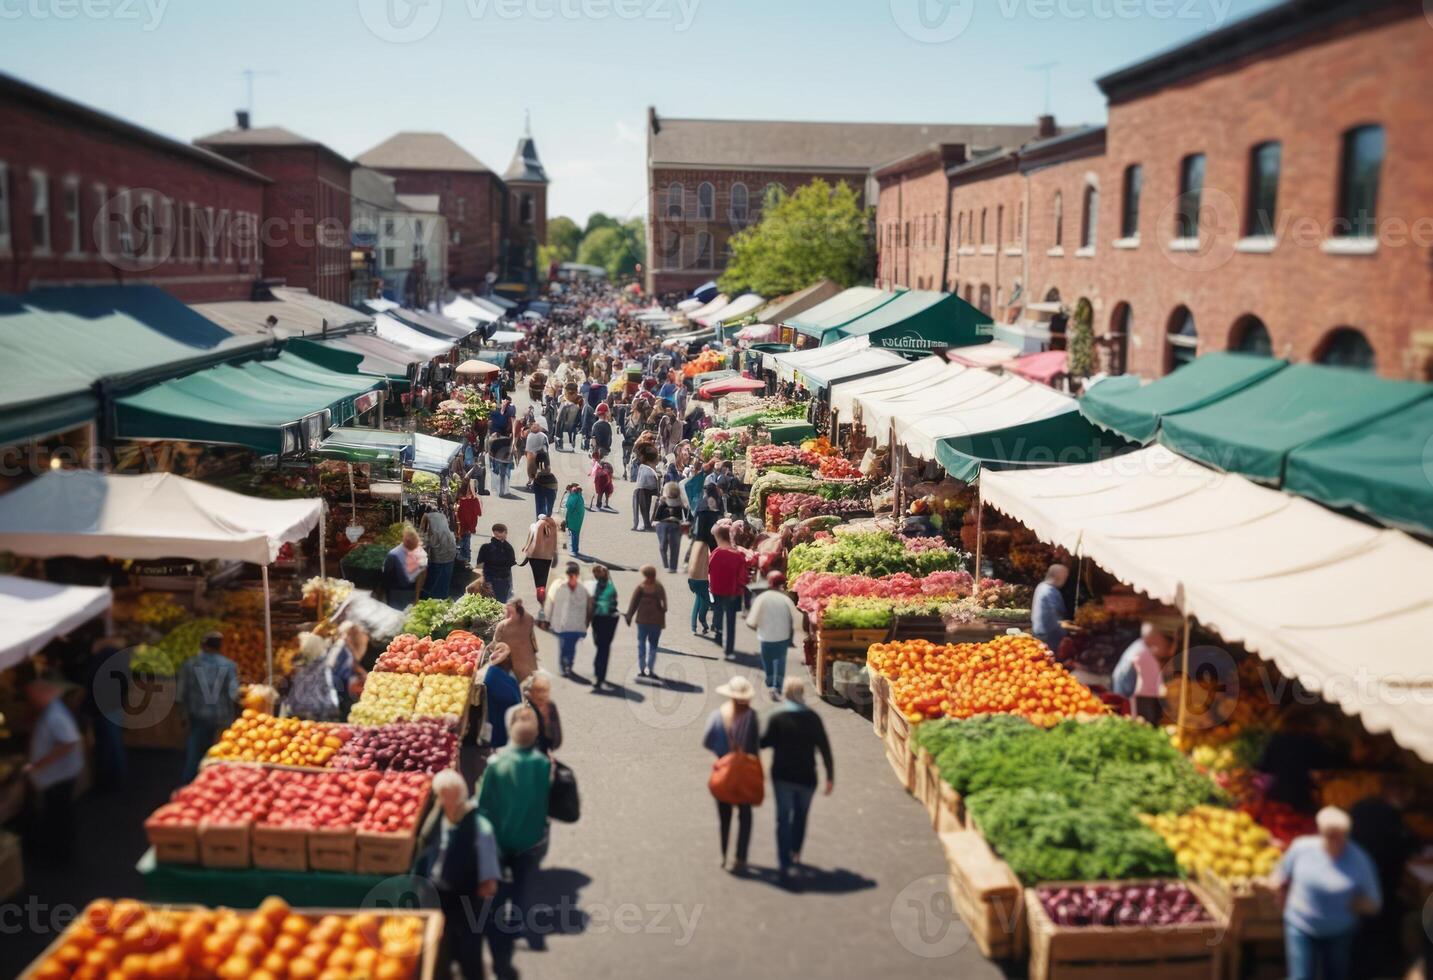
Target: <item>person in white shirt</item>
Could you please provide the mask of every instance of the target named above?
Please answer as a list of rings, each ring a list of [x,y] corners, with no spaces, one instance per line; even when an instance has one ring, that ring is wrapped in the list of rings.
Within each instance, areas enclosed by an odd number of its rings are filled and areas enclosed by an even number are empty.
[[[549,442],[541,421],[534,419],[529,425],[529,430],[525,440],[524,451],[527,458],[527,467],[529,481],[525,489],[531,493],[533,487],[533,481],[537,472],[537,458],[539,454],[547,451]]]
[[[1171,642],[1153,623],[1145,622],[1141,628],[1141,636],[1123,652],[1112,673],[1112,685],[1114,692],[1132,700],[1134,714],[1154,725],[1161,724],[1162,706],[1160,700],[1162,689],[1162,667],[1170,652]]]
[[[550,628],[559,639],[560,651],[560,669],[563,676],[569,676],[573,668],[578,645],[585,636],[592,620],[594,601],[593,596],[580,582],[580,566],[574,562],[569,562],[566,567],[566,579],[563,584],[549,589],[546,596],[545,616]]]
[[[81,734],[73,715],[60,697],[60,688],[46,679],[38,678],[27,683],[25,694],[37,715],[23,772],[34,786],[34,801],[29,811],[33,819],[32,835],[51,859],[68,862],[74,841],[74,795],[77,781],[83,770],[84,762]]]
[[[768,588],[755,597],[746,618],[747,625],[756,629],[765,676],[766,686],[772,700],[780,700],[784,680],[787,652],[793,641],[800,615],[795,605],[785,591],[785,574],[774,570],[767,577]]]

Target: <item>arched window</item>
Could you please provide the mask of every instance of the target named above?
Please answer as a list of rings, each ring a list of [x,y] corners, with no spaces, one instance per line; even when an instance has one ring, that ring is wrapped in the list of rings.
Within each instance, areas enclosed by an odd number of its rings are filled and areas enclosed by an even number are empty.
[[[973,285],[967,284],[965,288],[965,301],[969,304],[973,305],[974,299],[974,292]]]
[[[695,267],[699,269],[708,269],[713,267],[713,237],[710,232],[700,231],[696,233],[696,246]]]
[[[670,218],[682,218],[684,205],[684,187],[679,181],[670,184],[667,193],[666,215]]]
[[[715,206],[715,188],[710,182],[703,182],[698,186],[697,205],[697,219],[702,220],[710,220],[714,218]]]
[[[1143,178],[1142,165],[1132,164],[1125,169],[1122,192],[1121,237],[1128,239],[1137,239],[1139,235],[1139,215]]]
[[[785,190],[784,186],[776,182],[770,182],[765,187],[763,191],[763,208],[771,207],[778,200],[785,195]]]
[[[1341,326],[1330,332],[1321,343],[1315,358],[1318,363],[1373,372],[1377,364],[1374,350],[1362,331],[1350,326]]]
[[[680,234],[673,228],[663,228],[659,242],[659,250],[663,268],[671,269],[680,268]]]
[[[1198,337],[1195,319],[1188,307],[1180,306],[1172,313],[1169,321],[1167,334],[1166,373],[1169,373],[1194,360],[1197,355]]]
[[[1241,317],[1237,320],[1231,332],[1229,350],[1261,356],[1272,356],[1273,352],[1271,337],[1266,326],[1258,316],[1250,314]]]
[[[1056,192],[1054,199],[1053,209],[1054,225],[1054,246],[1058,248],[1063,246],[1063,197],[1061,192]]]
[[[1093,249],[1097,232],[1099,197],[1099,190],[1095,185],[1091,184],[1085,187],[1084,192],[1081,232],[1081,249]]]
[[[1129,341],[1133,327],[1132,307],[1126,302],[1121,302],[1116,307],[1111,318],[1109,331],[1105,339],[1105,355],[1106,371],[1111,374],[1124,374],[1127,369],[1127,356]]]
[[[987,284],[980,287],[978,308],[987,316],[991,316],[991,289]]]
[[[1340,236],[1370,238],[1376,236],[1377,200],[1385,148],[1385,136],[1383,127],[1378,125],[1365,125],[1349,130],[1343,137],[1342,165],[1337,232]]]
[[[749,208],[749,193],[745,183],[737,182],[731,186],[729,215],[733,223],[740,224],[747,222]]]

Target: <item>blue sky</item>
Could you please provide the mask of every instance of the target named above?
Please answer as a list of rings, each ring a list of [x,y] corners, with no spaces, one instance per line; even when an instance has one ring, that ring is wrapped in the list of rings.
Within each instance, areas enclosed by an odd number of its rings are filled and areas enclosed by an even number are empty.
[[[594,209],[625,216],[644,212],[644,125],[648,104],[669,116],[927,122],[1024,122],[1044,108],[1044,75],[1031,67],[1054,61],[1051,107],[1063,124],[1102,121],[1106,112],[1093,78],[1270,5],[1269,0],[586,0],[0,0],[0,69],[184,140],[228,126],[244,98],[243,69],[255,69],[254,125],[284,125],[352,157],[401,129],[444,131],[498,172],[506,169],[529,108],[539,149],[554,181],[549,211],[583,218]]]

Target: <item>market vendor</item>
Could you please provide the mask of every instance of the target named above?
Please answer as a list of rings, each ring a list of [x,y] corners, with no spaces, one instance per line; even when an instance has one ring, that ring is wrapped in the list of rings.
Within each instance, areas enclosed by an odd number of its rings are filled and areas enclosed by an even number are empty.
[[[1266,794],[1267,799],[1286,804],[1306,814],[1314,808],[1313,772],[1334,767],[1334,757],[1327,744],[1328,726],[1325,719],[1310,708],[1290,711],[1285,717],[1279,730],[1272,734],[1254,767],[1273,778]]]
[[[40,846],[47,857],[62,861],[68,859],[74,836],[74,799],[76,784],[84,768],[82,737],[74,717],[60,696],[61,688],[51,681],[37,677],[25,685],[25,694],[37,716],[29,747],[28,761],[23,769],[33,788],[30,825],[26,840]]]
[[[177,697],[189,726],[183,782],[191,782],[197,774],[200,760],[222,732],[234,721],[239,692],[236,663],[222,654],[223,634],[212,629],[203,636],[198,654],[185,661],[178,672]]]
[[[1050,565],[1044,579],[1034,590],[1032,602],[1032,634],[1043,642],[1052,651],[1057,651],[1066,633],[1061,623],[1069,618],[1068,608],[1062,591],[1069,578],[1069,570],[1067,566],[1058,563]]]
[[[412,526],[405,528],[401,543],[390,550],[385,558],[381,573],[386,603],[392,608],[402,610],[413,602],[426,574],[427,558],[417,531]]]
[[[1169,658],[1171,642],[1152,622],[1143,622],[1139,637],[1126,648],[1112,672],[1112,690],[1121,696],[1131,700],[1134,714],[1153,725],[1161,724],[1163,714],[1161,700],[1162,666]]]

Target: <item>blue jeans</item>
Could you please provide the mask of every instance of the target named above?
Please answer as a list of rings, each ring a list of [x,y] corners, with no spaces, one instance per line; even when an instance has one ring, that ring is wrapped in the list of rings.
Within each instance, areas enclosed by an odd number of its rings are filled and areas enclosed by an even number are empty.
[[[459,557],[466,561],[471,561],[471,547],[472,533],[461,534],[458,540],[458,551]]]
[[[765,674],[766,686],[770,689],[780,691],[784,682],[784,678],[789,641],[760,641],[760,654]]]
[[[570,548],[571,555],[580,555],[580,529],[569,526]]]
[[[428,574],[423,591],[423,598],[430,598],[449,599],[450,589],[453,566],[453,561],[429,565]]]
[[[201,760],[215,741],[218,734],[218,725],[196,722],[190,719],[189,730],[186,741],[186,753],[183,773],[181,783],[189,783],[196,777]]]
[[[647,625],[638,623],[636,627],[638,646],[639,669],[645,671],[653,671],[662,628],[654,625]]]
[[[689,588],[695,597],[691,615],[691,630],[696,633],[699,623],[703,630],[709,629],[709,611],[711,607],[708,581],[704,579],[688,579]]]
[[[569,670],[573,667],[578,645],[585,636],[586,632],[568,631],[557,633],[560,650],[559,658],[562,669]]]
[[[1328,937],[1318,937],[1305,933],[1285,921],[1286,970],[1289,980],[1345,980],[1349,977],[1355,931]]]
[[[533,492],[536,516],[551,515],[554,507],[557,493],[556,489],[543,488],[535,486]]]
[[[815,787],[773,780],[773,787],[777,808],[776,825],[777,849],[780,868],[784,872],[790,870],[794,862],[792,857],[801,851],[805,838],[808,811],[815,792]]]
[[[715,613],[714,629],[718,639],[723,641],[724,655],[729,657],[734,653],[735,633],[737,616],[742,604],[742,596],[722,596],[712,595],[712,601]]]
[[[680,524],[665,522],[659,522],[656,526],[656,532],[658,539],[661,565],[670,572],[676,572],[680,550],[681,533]]]
[[[502,578],[488,578],[487,581],[493,592],[494,598],[498,601],[506,604],[511,597],[512,593],[512,581],[511,577],[504,577]]]

